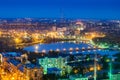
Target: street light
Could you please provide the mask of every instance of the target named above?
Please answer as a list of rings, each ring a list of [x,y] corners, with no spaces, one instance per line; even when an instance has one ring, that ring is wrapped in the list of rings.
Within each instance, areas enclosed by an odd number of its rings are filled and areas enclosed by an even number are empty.
[[[39,47],[36,45],[35,48],[37,51]]]

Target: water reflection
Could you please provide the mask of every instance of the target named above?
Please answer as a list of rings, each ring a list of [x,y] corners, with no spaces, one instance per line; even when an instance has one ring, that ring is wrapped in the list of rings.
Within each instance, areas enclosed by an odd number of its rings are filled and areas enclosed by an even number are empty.
[[[32,46],[30,46],[23,49],[29,52],[33,52],[42,53],[40,52],[44,53],[48,53],[50,51],[54,51],[66,53],[73,54],[77,54],[82,53],[86,54],[91,53],[96,53],[94,52],[101,54],[109,54],[107,53],[112,54],[118,53],[118,51],[112,51],[99,49],[96,47],[86,43],[78,43],[80,44],[76,43],[78,44],[71,42],[63,42],[65,43],[61,42],[63,43],[58,42],[57,43],[45,44],[39,44]]]

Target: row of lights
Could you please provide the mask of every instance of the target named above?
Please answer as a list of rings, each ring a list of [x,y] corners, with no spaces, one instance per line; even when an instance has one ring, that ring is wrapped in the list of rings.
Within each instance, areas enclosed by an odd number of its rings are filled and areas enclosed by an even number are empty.
[[[69,50],[70,52],[74,50],[73,48],[69,48]],[[39,47],[37,46],[35,46],[36,51],[37,51]],[[79,50],[78,46],[77,48],[75,48],[76,51],[80,51]],[[55,51],[60,52],[60,49],[56,49]],[[63,51],[67,51],[67,49],[65,48],[63,48]],[[46,50],[42,50],[43,53],[46,53]],[[82,50],[85,50],[85,47],[82,47]],[[88,47],[88,49],[91,49],[91,47]],[[51,48],[49,51],[53,51]],[[102,49],[97,49],[100,51]],[[87,51],[90,52],[90,50]],[[95,51],[97,50],[92,50]]]

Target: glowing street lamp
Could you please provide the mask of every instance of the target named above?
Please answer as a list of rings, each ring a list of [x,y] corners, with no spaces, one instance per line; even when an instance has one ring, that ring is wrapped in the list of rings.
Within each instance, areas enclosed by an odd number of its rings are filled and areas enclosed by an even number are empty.
[[[66,51],[66,48],[64,48],[63,51]]]
[[[36,51],[39,47],[37,46],[35,46]]]
[[[42,53],[46,53],[46,50],[42,50]]]
[[[79,51],[79,49],[80,48],[76,47],[76,51]]]
[[[60,49],[56,49],[57,52],[60,52]]]
[[[69,48],[69,51],[73,51],[73,48]]]

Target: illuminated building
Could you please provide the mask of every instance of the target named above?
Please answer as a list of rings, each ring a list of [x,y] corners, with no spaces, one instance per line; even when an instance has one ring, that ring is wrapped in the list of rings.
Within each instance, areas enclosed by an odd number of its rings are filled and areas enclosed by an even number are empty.
[[[80,21],[75,22],[72,26],[72,29],[75,36],[76,34],[76,36],[80,35],[81,31],[82,31],[87,27]]]
[[[120,78],[120,74],[114,74],[110,77],[112,77],[112,80],[119,80]],[[102,79],[105,80],[111,80],[109,79]]]
[[[2,80],[42,80],[43,73],[43,69],[40,65],[36,65],[31,63],[27,60],[27,56],[26,54],[20,55],[19,53],[11,52],[9,53],[2,53],[3,56],[5,60],[2,65],[4,67],[0,67],[0,71],[3,71],[1,72],[2,78]],[[4,72],[6,75],[3,75]]]
[[[24,69],[24,73],[28,78],[29,76],[29,80],[42,80],[43,74],[43,68],[41,66],[30,64],[25,64],[24,67],[25,65]]]
[[[84,30],[86,28],[84,24],[82,22],[78,21],[77,21],[75,25],[76,29],[80,31]]]
[[[47,72],[48,68],[55,68],[53,67],[60,69],[61,70],[60,74],[62,75],[63,72],[64,74],[64,67],[69,74],[71,70],[71,67],[65,64],[66,60],[67,59],[60,56],[58,57],[51,57],[39,58],[39,63],[44,69],[44,74],[47,74],[48,70]]]

